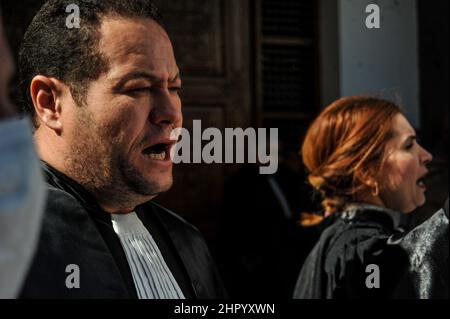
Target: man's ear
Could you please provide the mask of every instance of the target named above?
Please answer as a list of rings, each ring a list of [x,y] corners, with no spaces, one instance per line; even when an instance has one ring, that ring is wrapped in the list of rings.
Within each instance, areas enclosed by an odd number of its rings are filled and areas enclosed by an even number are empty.
[[[31,96],[36,113],[41,123],[54,131],[59,135],[62,133],[61,113],[61,101],[62,83],[55,79],[40,75],[38,75],[32,79],[30,87]]]

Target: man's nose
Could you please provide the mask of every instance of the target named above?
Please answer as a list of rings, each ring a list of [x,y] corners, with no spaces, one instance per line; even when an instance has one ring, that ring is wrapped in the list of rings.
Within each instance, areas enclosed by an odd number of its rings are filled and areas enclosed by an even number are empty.
[[[182,123],[182,116],[181,103],[180,99],[177,95],[173,95],[169,92],[163,93],[157,98],[152,101],[155,105],[153,105],[152,110],[149,117],[151,122],[158,125],[167,125],[175,127],[181,127]]]

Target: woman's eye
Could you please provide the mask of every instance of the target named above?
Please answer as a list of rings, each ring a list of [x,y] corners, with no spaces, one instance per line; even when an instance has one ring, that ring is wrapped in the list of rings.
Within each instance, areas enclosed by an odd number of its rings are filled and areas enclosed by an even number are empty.
[[[405,148],[405,149],[409,150],[410,149],[414,146],[414,143],[408,143]]]

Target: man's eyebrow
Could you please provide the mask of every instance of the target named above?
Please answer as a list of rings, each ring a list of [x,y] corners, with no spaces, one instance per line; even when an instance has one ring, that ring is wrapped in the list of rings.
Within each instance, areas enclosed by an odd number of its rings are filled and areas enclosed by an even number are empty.
[[[135,71],[129,73],[125,75],[117,81],[117,82],[113,84],[113,89],[117,89],[121,87],[127,82],[131,80],[138,79],[143,79],[147,80],[151,82],[161,82],[161,78],[154,74],[144,71]],[[169,83],[171,83],[175,82],[180,79],[180,72],[178,72],[174,78],[170,79],[169,78]]]
[[[174,78],[170,79],[169,78],[169,83],[171,83],[176,82],[176,81],[181,79],[181,75],[179,71]]]

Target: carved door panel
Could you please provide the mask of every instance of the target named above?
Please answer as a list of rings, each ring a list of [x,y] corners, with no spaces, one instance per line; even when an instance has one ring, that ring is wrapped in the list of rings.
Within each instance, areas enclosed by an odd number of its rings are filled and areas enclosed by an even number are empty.
[[[154,2],[163,14],[165,26],[173,42],[176,57],[182,74],[183,86],[181,95],[183,103],[184,127],[191,131],[193,120],[201,120],[202,129],[209,127],[219,128],[223,132],[224,127],[251,127],[250,78],[249,53],[250,49],[249,32],[249,0],[162,0]],[[206,237],[213,240],[219,214],[222,206],[224,181],[227,175],[234,170],[234,166],[222,164],[192,164],[177,164],[174,168],[174,186],[169,192],[157,198],[158,202],[171,209],[200,228]]]

